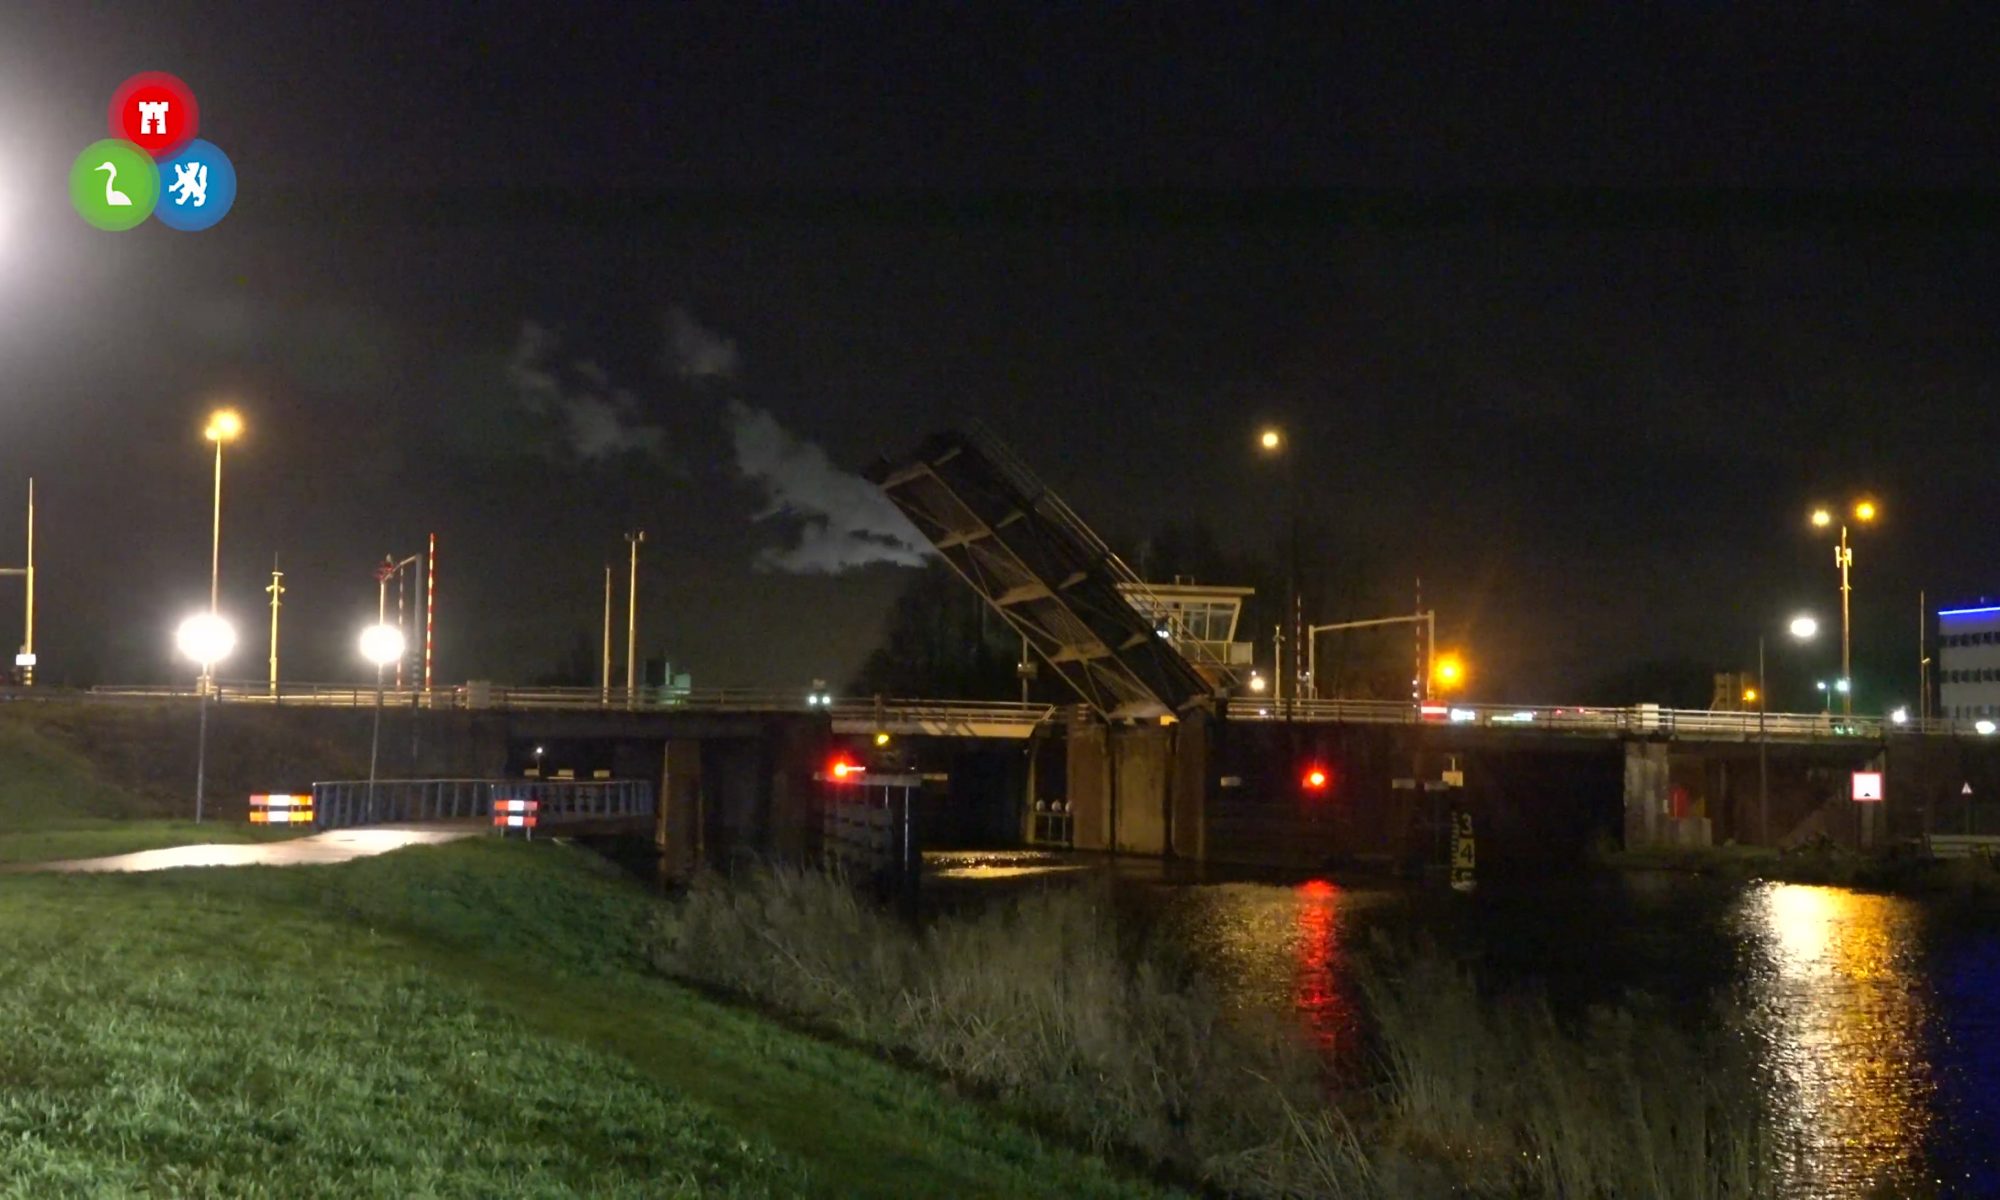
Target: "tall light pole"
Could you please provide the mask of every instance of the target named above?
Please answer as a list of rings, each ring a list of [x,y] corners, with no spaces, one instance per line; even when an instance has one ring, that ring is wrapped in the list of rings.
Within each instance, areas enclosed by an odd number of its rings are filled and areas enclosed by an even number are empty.
[[[35,515],[34,482],[31,477],[28,482],[26,537],[26,561],[24,567],[0,569],[0,576],[23,576],[25,581],[25,608],[23,641],[15,659],[15,665],[20,672],[20,681],[23,687],[32,687],[36,662],[34,648],[35,579],[34,554],[34,533]]]
[[[601,687],[600,703],[608,707],[611,682],[613,582],[611,564],[605,563],[603,575],[603,613],[602,624]]]
[[[280,598],[286,589],[282,585],[283,572],[278,569],[275,554],[271,582],[265,590],[271,595],[271,616],[269,662],[269,694],[274,698],[278,696],[279,688],[279,612],[281,604]]]
[[[635,703],[636,693],[636,577],[639,547],[646,539],[645,531],[625,534],[629,546],[630,560],[628,579],[628,616],[626,670],[626,700],[628,707]]]
[[[383,704],[383,671],[391,663],[400,661],[407,646],[402,630],[383,621],[361,631],[359,646],[362,657],[375,666],[375,695],[367,798],[365,807],[366,819],[372,821],[375,815],[375,800],[381,719]]]
[[[224,444],[241,435],[243,424],[240,416],[234,409],[218,409],[211,414],[203,435],[215,445],[213,481],[210,615],[215,617],[219,610],[219,563],[220,509],[222,490],[222,452]],[[205,690],[213,687],[212,673],[204,672],[203,685]]]
[[[176,632],[176,645],[182,655],[201,666],[204,685],[211,679],[214,664],[227,657],[235,646],[236,636],[233,625],[213,612],[190,616],[182,622]],[[213,689],[210,685],[199,688],[199,720],[195,815],[196,824],[202,822],[205,796],[205,760],[208,711]]]
[[[1847,685],[1842,689],[1843,717],[1852,717],[1851,624],[1850,610],[1852,551],[1849,545],[1849,527],[1846,519],[1840,519],[1839,536],[1835,549],[1835,563],[1840,575],[1842,634],[1841,680]],[[1878,507],[1872,500],[1863,499],[1852,503],[1851,513],[1856,525],[1871,525],[1878,517]],[[1811,515],[1812,524],[1818,528],[1828,528],[1837,523],[1831,511],[1823,507],[1815,509]]]
[[[1765,637],[1761,630],[1758,639],[1758,657],[1757,678],[1754,699],[1758,707],[1759,777],[1758,844],[1769,845],[1768,763],[1767,711],[1770,688],[1766,674]],[[1803,614],[1794,617],[1786,628],[1792,638],[1801,642],[1812,640],[1818,632],[1818,623],[1815,617]]]
[[[1307,641],[1307,678],[1317,684],[1316,656],[1317,636],[1323,632],[1350,630],[1404,624],[1419,626],[1424,630],[1424,655],[1421,670],[1419,702],[1429,698],[1434,684],[1441,683],[1448,687],[1457,685],[1461,680],[1463,666],[1456,656],[1449,656],[1444,664],[1450,668],[1448,677],[1438,677],[1435,655],[1435,614],[1431,609],[1407,615],[1307,626],[1305,630]]]
[[[1275,426],[1266,426],[1258,434],[1258,447],[1265,456],[1282,459],[1288,511],[1288,573],[1286,606],[1283,623],[1291,628],[1288,638],[1291,648],[1292,698],[1299,699],[1305,677],[1300,669],[1301,647],[1306,640],[1300,593],[1300,549],[1299,545],[1300,503],[1297,480],[1296,455],[1291,449],[1284,431]],[[1283,663],[1275,663],[1276,668],[1283,671]]]

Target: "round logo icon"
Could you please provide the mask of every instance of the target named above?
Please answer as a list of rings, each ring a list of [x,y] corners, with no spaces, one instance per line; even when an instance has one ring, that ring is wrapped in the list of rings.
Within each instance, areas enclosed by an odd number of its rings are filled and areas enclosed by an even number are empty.
[[[158,203],[153,213],[161,223],[180,231],[200,231],[213,226],[229,212],[237,192],[236,174],[229,159],[217,146],[203,139],[196,139],[157,164]]]
[[[152,215],[159,194],[160,176],[154,160],[142,148],[121,139],[104,139],[90,145],[75,160],[68,176],[71,201],[82,218],[95,227],[111,231],[130,230]]]
[[[109,132],[142,148],[155,157],[162,157],[184,145],[196,136],[199,126],[198,106],[190,88],[175,75],[159,71],[148,71],[133,76],[116,88],[109,109]]]

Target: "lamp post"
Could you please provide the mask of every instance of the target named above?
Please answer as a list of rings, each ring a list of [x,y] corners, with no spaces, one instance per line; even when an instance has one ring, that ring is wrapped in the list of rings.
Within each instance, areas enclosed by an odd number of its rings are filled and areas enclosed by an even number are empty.
[[[645,542],[645,531],[625,534],[629,547],[627,655],[626,670],[626,701],[628,709],[634,704],[636,696],[636,577],[639,546]]]
[[[1758,705],[1759,777],[1759,845],[1769,844],[1768,765],[1768,741],[1767,720],[1769,685],[1766,674],[1765,637],[1761,631],[1758,638],[1757,686],[1748,698]],[[1816,618],[1804,614],[1793,617],[1786,628],[1793,639],[1803,642],[1814,638],[1819,630]]]
[[[380,728],[383,703],[383,671],[390,663],[399,661],[405,650],[405,639],[401,629],[383,622],[363,629],[359,639],[361,657],[375,666],[375,695],[366,809],[366,819],[372,821],[374,817]]]
[[[196,824],[202,822],[205,797],[205,761],[208,708],[214,688],[209,685],[214,664],[227,657],[235,646],[236,636],[233,626],[218,614],[210,612],[190,616],[181,623],[176,632],[176,645],[182,656],[200,665],[202,686],[198,690],[199,720],[195,815]]]
[[[222,452],[224,444],[237,438],[243,430],[242,418],[235,410],[224,408],[211,413],[203,436],[215,444],[213,480],[210,615],[216,615],[219,608],[219,564],[220,508],[222,489]],[[213,686],[212,676],[205,670],[203,682],[204,691]]]
[[[1288,511],[1288,575],[1283,624],[1290,626],[1289,641],[1291,648],[1290,672],[1292,677],[1291,695],[1294,700],[1303,698],[1301,694],[1306,676],[1300,669],[1301,647],[1306,641],[1300,594],[1300,550],[1299,546],[1300,500],[1297,479],[1296,455],[1291,451],[1285,432],[1276,426],[1266,426],[1258,434],[1258,445],[1264,456],[1282,459]],[[1282,659],[1273,663],[1280,672],[1284,669]],[[1282,690],[1274,699],[1283,700]]]
[[[1849,525],[1843,518],[1839,523],[1839,535],[1835,550],[1835,563],[1840,575],[1842,626],[1841,688],[1844,718],[1852,716],[1851,625],[1850,611],[1852,551],[1849,545]],[[1872,524],[1878,516],[1878,507],[1872,500],[1862,499],[1853,503],[1850,511],[1855,524],[1864,526]],[[1811,513],[1811,522],[1817,528],[1826,529],[1835,524],[1833,512],[1822,506]]]
[[[1429,699],[1435,684],[1448,689],[1462,683],[1463,665],[1454,654],[1442,660],[1435,659],[1435,611],[1426,610],[1409,615],[1313,625],[1305,627],[1307,665],[1305,677],[1313,681],[1317,695],[1316,645],[1318,635],[1325,632],[1360,629],[1402,624],[1421,625],[1424,630],[1425,660],[1422,669],[1419,700]]]

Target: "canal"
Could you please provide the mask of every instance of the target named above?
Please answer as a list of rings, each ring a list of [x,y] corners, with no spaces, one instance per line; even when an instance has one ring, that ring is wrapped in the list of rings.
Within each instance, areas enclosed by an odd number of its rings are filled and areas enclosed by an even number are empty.
[[[1026,886],[1108,886],[1123,923],[1148,936],[1169,938],[1213,979],[1235,1007],[1295,1015],[1335,1057],[1363,1053],[1365,1030],[1353,963],[1376,936],[1429,940],[1471,966],[1483,985],[1498,992],[1537,990],[1568,1017],[1642,993],[1690,1029],[1720,1022],[1728,1010],[1750,1044],[1780,1142],[1793,1156],[1786,1193],[1828,1197],[2000,1195],[2000,910],[1955,901],[1883,895],[1841,888],[1773,883],[1730,884],[1667,873],[1598,874],[1524,882],[1487,882],[1472,896],[1392,884],[1262,876],[1176,874],[1159,863],[1059,857],[1029,852],[927,854],[927,895],[944,908],[976,904]]]

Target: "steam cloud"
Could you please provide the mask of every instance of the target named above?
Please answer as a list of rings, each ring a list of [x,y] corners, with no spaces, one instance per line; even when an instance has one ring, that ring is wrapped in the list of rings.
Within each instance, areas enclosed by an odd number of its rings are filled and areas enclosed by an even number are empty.
[[[661,450],[664,430],[637,420],[639,402],[629,390],[613,387],[607,373],[595,363],[577,360],[565,370],[551,364],[560,341],[548,328],[531,321],[524,323],[522,335],[508,361],[507,374],[522,408],[557,425],[569,450],[582,460],[597,460],[628,452],[656,454]]]
[[[930,552],[922,536],[887,498],[864,479],[835,467],[822,449],[788,432],[769,412],[732,400],[727,408],[739,471],[762,488],[768,503],[756,520],[782,516],[800,522],[796,543],[788,548],[762,550],[755,563],[759,569],[798,573],[834,573],[874,564],[921,566]]]
[[[736,343],[699,323],[686,308],[677,306],[668,310],[666,320],[669,343],[668,364],[675,373],[686,380],[730,379],[736,375],[740,363]]]

